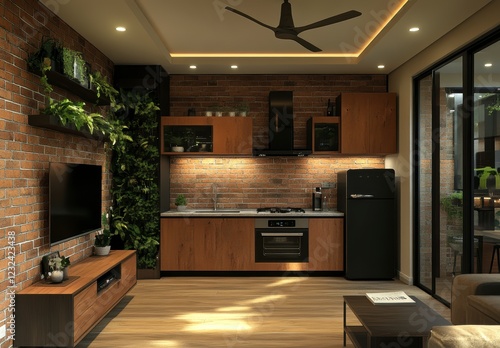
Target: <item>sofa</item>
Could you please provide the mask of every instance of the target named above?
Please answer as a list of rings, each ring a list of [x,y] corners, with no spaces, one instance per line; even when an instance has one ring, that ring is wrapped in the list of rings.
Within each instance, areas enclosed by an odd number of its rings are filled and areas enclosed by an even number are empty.
[[[500,274],[464,274],[454,277],[452,287],[451,310],[451,320],[454,325],[450,326],[442,326],[432,328],[430,338],[428,344],[428,348],[485,347],[500,347]]]

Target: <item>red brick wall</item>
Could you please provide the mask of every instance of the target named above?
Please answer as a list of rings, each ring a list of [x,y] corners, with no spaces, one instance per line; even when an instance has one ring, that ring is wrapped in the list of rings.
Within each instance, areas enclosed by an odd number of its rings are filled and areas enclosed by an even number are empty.
[[[312,158],[280,157],[270,158],[171,158],[170,173],[171,190],[170,204],[173,209],[176,195],[183,192],[187,197],[191,208],[203,208],[212,207],[212,183],[218,183],[220,208],[253,208],[265,206],[295,206],[311,208],[312,202],[311,194],[314,187],[319,186],[324,182],[336,182],[338,170],[363,167],[384,168],[384,157],[335,157]],[[201,115],[213,105],[232,106],[236,104],[247,103],[250,109],[249,116],[253,118],[253,143],[256,148],[267,148],[268,103],[270,91],[293,91],[294,127],[294,148],[306,148],[306,122],[312,116],[325,116],[328,99],[334,102],[336,97],[342,92],[387,92],[387,80],[385,75],[186,75],[172,75],[170,99],[171,103],[171,115],[178,116],[187,115],[188,108],[196,108],[196,115]],[[331,197],[330,202],[331,206],[336,206],[336,189],[327,190]]]
[[[48,11],[36,0],[8,0],[0,2],[0,274],[0,326],[5,324],[10,328],[11,302],[8,286],[11,279],[18,291],[40,278],[40,266],[41,257],[50,252],[58,250],[74,262],[91,254],[92,248],[92,240],[90,235],[51,248],[48,243],[48,166],[50,161],[74,162],[105,165],[108,159],[102,142],[34,127],[28,125],[28,115],[37,114],[44,105],[43,90],[39,82],[39,77],[27,71],[26,61],[28,54],[38,49],[41,40],[44,35],[59,39],[66,46],[84,53],[86,60],[90,62],[93,70],[97,70],[109,77],[114,67],[111,61],[52,13]],[[56,87],[52,96],[56,99],[64,97],[79,99],[69,93]],[[103,192],[109,192],[109,176],[106,169],[104,177],[105,181]],[[0,343],[0,347],[9,347],[12,342],[4,338]],[[15,267],[10,269],[9,256],[15,254]],[[109,196],[104,194],[104,206],[109,205]],[[6,248],[14,241],[14,249]],[[16,277],[8,279],[14,272]]]

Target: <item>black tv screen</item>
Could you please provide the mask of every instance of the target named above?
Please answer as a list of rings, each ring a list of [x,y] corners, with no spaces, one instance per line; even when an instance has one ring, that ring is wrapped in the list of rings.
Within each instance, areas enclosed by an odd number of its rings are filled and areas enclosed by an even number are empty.
[[[82,235],[92,232],[101,228],[102,190],[102,167],[98,165],[59,163],[49,163],[49,233],[50,245],[55,245]]]

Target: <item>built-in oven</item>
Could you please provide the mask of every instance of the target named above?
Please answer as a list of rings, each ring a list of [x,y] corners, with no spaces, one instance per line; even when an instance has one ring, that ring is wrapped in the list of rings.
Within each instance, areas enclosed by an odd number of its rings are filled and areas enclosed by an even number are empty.
[[[308,234],[308,218],[257,218],[255,222],[255,262],[308,262],[309,237]]]

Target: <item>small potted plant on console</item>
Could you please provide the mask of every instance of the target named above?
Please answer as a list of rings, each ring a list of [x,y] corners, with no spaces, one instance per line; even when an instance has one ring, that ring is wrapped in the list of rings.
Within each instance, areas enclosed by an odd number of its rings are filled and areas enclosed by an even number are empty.
[[[69,258],[68,258],[57,256],[50,258],[48,263],[50,272],[50,279],[52,283],[61,283],[64,279],[64,272],[68,265],[69,267]]]
[[[95,250],[95,255],[101,256],[108,255],[110,251],[111,238],[110,225],[109,221],[110,217],[110,213],[102,213],[102,227],[103,227],[102,231],[98,232],[95,237],[95,244],[94,242]]]

